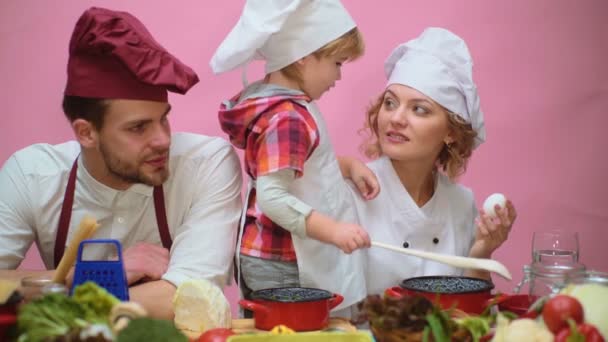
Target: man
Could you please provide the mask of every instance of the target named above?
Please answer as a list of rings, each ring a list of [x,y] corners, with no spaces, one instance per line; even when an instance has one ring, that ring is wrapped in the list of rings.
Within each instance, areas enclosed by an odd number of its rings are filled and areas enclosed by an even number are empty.
[[[7,160],[0,172],[0,266],[0,278],[16,278],[26,274],[16,270],[32,243],[36,242],[47,269],[54,270],[83,216],[89,215],[98,220],[100,226],[93,237],[118,239],[122,244],[131,300],[139,302],[155,317],[172,318],[172,298],[177,286],[185,280],[194,278],[210,280],[221,287],[225,284],[231,265],[241,207],[241,178],[238,157],[229,144],[222,139],[190,134],[171,134],[168,119],[171,108],[167,100],[167,90],[183,94],[199,81],[197,75],[157,43],[140,21],[127,13],[92,7],[77,22],[70,43],[67,84],[62,104],[77,140],[58,145],[36,144],[17,152]],[[87,247],[87,259],[107,259],[116,257],[108,246],[95,244]]]

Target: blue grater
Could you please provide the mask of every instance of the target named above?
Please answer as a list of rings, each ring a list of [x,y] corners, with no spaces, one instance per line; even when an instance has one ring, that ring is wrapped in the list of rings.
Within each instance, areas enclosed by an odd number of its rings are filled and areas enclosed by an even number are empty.
[[[87,281],[92,281],[109,292],[122,301],[129,301],[128,285],[124,268],[120,242],[114,239],[90,239],[88,240],[83,240],[79,245],[74,274],[74,280],[69,294],[72,294],[75,287]],[[111,244],[115,245],[117,252],[118,260],[107,261],[105,260],[82,260],[83,249],[86,244]]]

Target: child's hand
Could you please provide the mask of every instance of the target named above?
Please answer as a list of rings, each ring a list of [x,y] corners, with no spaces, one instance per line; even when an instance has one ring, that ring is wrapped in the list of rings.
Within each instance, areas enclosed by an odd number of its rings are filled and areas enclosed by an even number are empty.
[[[354,224],[340,222],[331,228],[333,232],[332,243],[346,253],[349,254],[360,248],[366,247],[370,247],[371,244],[369,236],[365,230],[361,226]]]
[[[339,157],[338,159],[343,177],[350,180],[355,184],[361,195],[365,200],[370,200],[376,197],[380,191],[380,187],[376,176],[372,170],[368,168],[365,164],[356,158],[346,157]]]
[[[361,162],[357,160],[357,162],[353,164],[353,168],[351,170],[351,178],[352,182],[356,185],[358,190],[361,195],[365,200],[369,200],[373,199],[378,195],[380,191],[380,187],[377,179],[375,174],[366,165]]]
[[[481,209],[480,216],[476,221],[477,230],[476,228],[475,240],[469,254],[473,257],[489,258],[495,250],[501,246],[507,239],[513,224],[517,216],[516,211],[510,200],[507,200],[505,208],[496,205],[495,210],[497,217],[493,218],[488,215]]]

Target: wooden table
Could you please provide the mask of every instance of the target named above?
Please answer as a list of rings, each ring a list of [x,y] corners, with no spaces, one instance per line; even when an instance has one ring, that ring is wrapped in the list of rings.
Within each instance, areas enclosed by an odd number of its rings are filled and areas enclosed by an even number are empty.
[[[231,328],[234,332],[238,334],[249,333],[264,333],[269,331],[256,329],[255,326],[254,319],[232,319]],[[329,324],[325,331],[330,330],[339,330],[347,332],[353,332],[357,331],[356,327],[350,323],[348,319],[336,317],[330,319]],[[183,333],[191,340],[196,340],[202,333],[195,333],[190,331],[182,330]]]
[[[232,319],[232,329],[237,333],[267,332],[268,331],[256,329],[254,325],[254,319]],[[356,327],[351,324],[348,319],[336,317],[330,318],[329,325],[325,330],[339,330],[347,332],[353,332],[357,330]]]

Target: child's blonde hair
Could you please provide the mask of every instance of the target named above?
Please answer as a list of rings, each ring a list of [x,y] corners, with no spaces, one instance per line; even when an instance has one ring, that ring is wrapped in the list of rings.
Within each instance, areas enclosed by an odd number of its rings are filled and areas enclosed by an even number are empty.
[[[355,27],[338,38],[328,43],[319,49],[312,53],[312,55],[319,59],[325,57],[341,54],[348,56],[347,61],[353,61],[364,55],[365,45],[362,35],[359,30]],[[286,78],[296,82],[301,86],[303,82],[301,73],[296,63],[295,62],[279,70]]]

